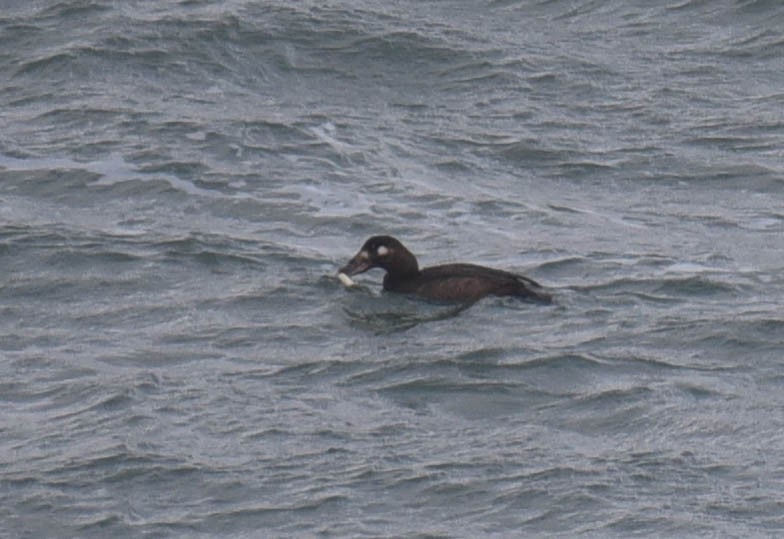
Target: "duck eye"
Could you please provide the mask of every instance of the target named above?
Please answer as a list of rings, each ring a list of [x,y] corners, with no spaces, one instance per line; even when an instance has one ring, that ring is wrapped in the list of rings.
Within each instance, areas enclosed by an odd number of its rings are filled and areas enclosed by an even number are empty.
[[[378,256],[384,256],[388,254],[389,250],[386,246],[382,245],[377,248],[376,252]]]

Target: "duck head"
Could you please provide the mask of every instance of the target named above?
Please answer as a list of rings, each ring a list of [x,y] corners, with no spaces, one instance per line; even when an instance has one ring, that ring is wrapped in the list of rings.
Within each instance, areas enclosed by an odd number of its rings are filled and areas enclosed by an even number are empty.
[[[397,275],[416,274],[418,270],[418,264],[415,256],[406,249],[400,241],[393,237],[381,235],[371,237],[365,242],[360,250],[339,272],[351,276],[356,275],[377,267]]]

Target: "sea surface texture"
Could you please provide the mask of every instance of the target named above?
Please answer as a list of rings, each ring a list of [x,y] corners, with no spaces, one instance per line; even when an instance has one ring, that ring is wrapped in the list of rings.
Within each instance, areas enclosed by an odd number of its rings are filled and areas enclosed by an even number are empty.
[[[517,537],[781,537],[784,533],[784,4],[778,0],[334,0],[130,0],[0,0],[0,538]],[[523,274],[544,284],[557,300],[552,306],[492,297],[465,309],[382,292],[380,269],[359,276],[349,289],[335,275],[370,235],[384,233],[400,238],[425,266],[449,262],[478,263]]]

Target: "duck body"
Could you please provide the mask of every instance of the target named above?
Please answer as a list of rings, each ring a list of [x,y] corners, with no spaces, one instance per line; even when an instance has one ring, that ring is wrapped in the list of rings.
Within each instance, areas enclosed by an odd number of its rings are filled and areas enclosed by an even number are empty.
[[[514,296],[535,301],[550,303],[553,299],[539,284],[531,279],[505,271],[478,265],[461,263],[440,265],[426,268],[420,270],[415,256],[403,246],[399,240],[390,236],[374,236],[367,240],[360,250],[339,272],[349,276],[359,274],[376,267],[386,270],[382,286],[387,291],[412,295],[435,301],[473,303],[487,296]]]

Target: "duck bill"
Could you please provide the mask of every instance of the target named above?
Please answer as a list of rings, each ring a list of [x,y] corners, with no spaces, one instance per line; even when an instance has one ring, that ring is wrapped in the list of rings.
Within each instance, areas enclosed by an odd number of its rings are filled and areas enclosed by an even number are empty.
[[[349,261],[344,267],[339,270],[339,273],[343,273],[349,276],[360,274],[365,272],[372,268],[373,266],[366,252],[360,252]]]

